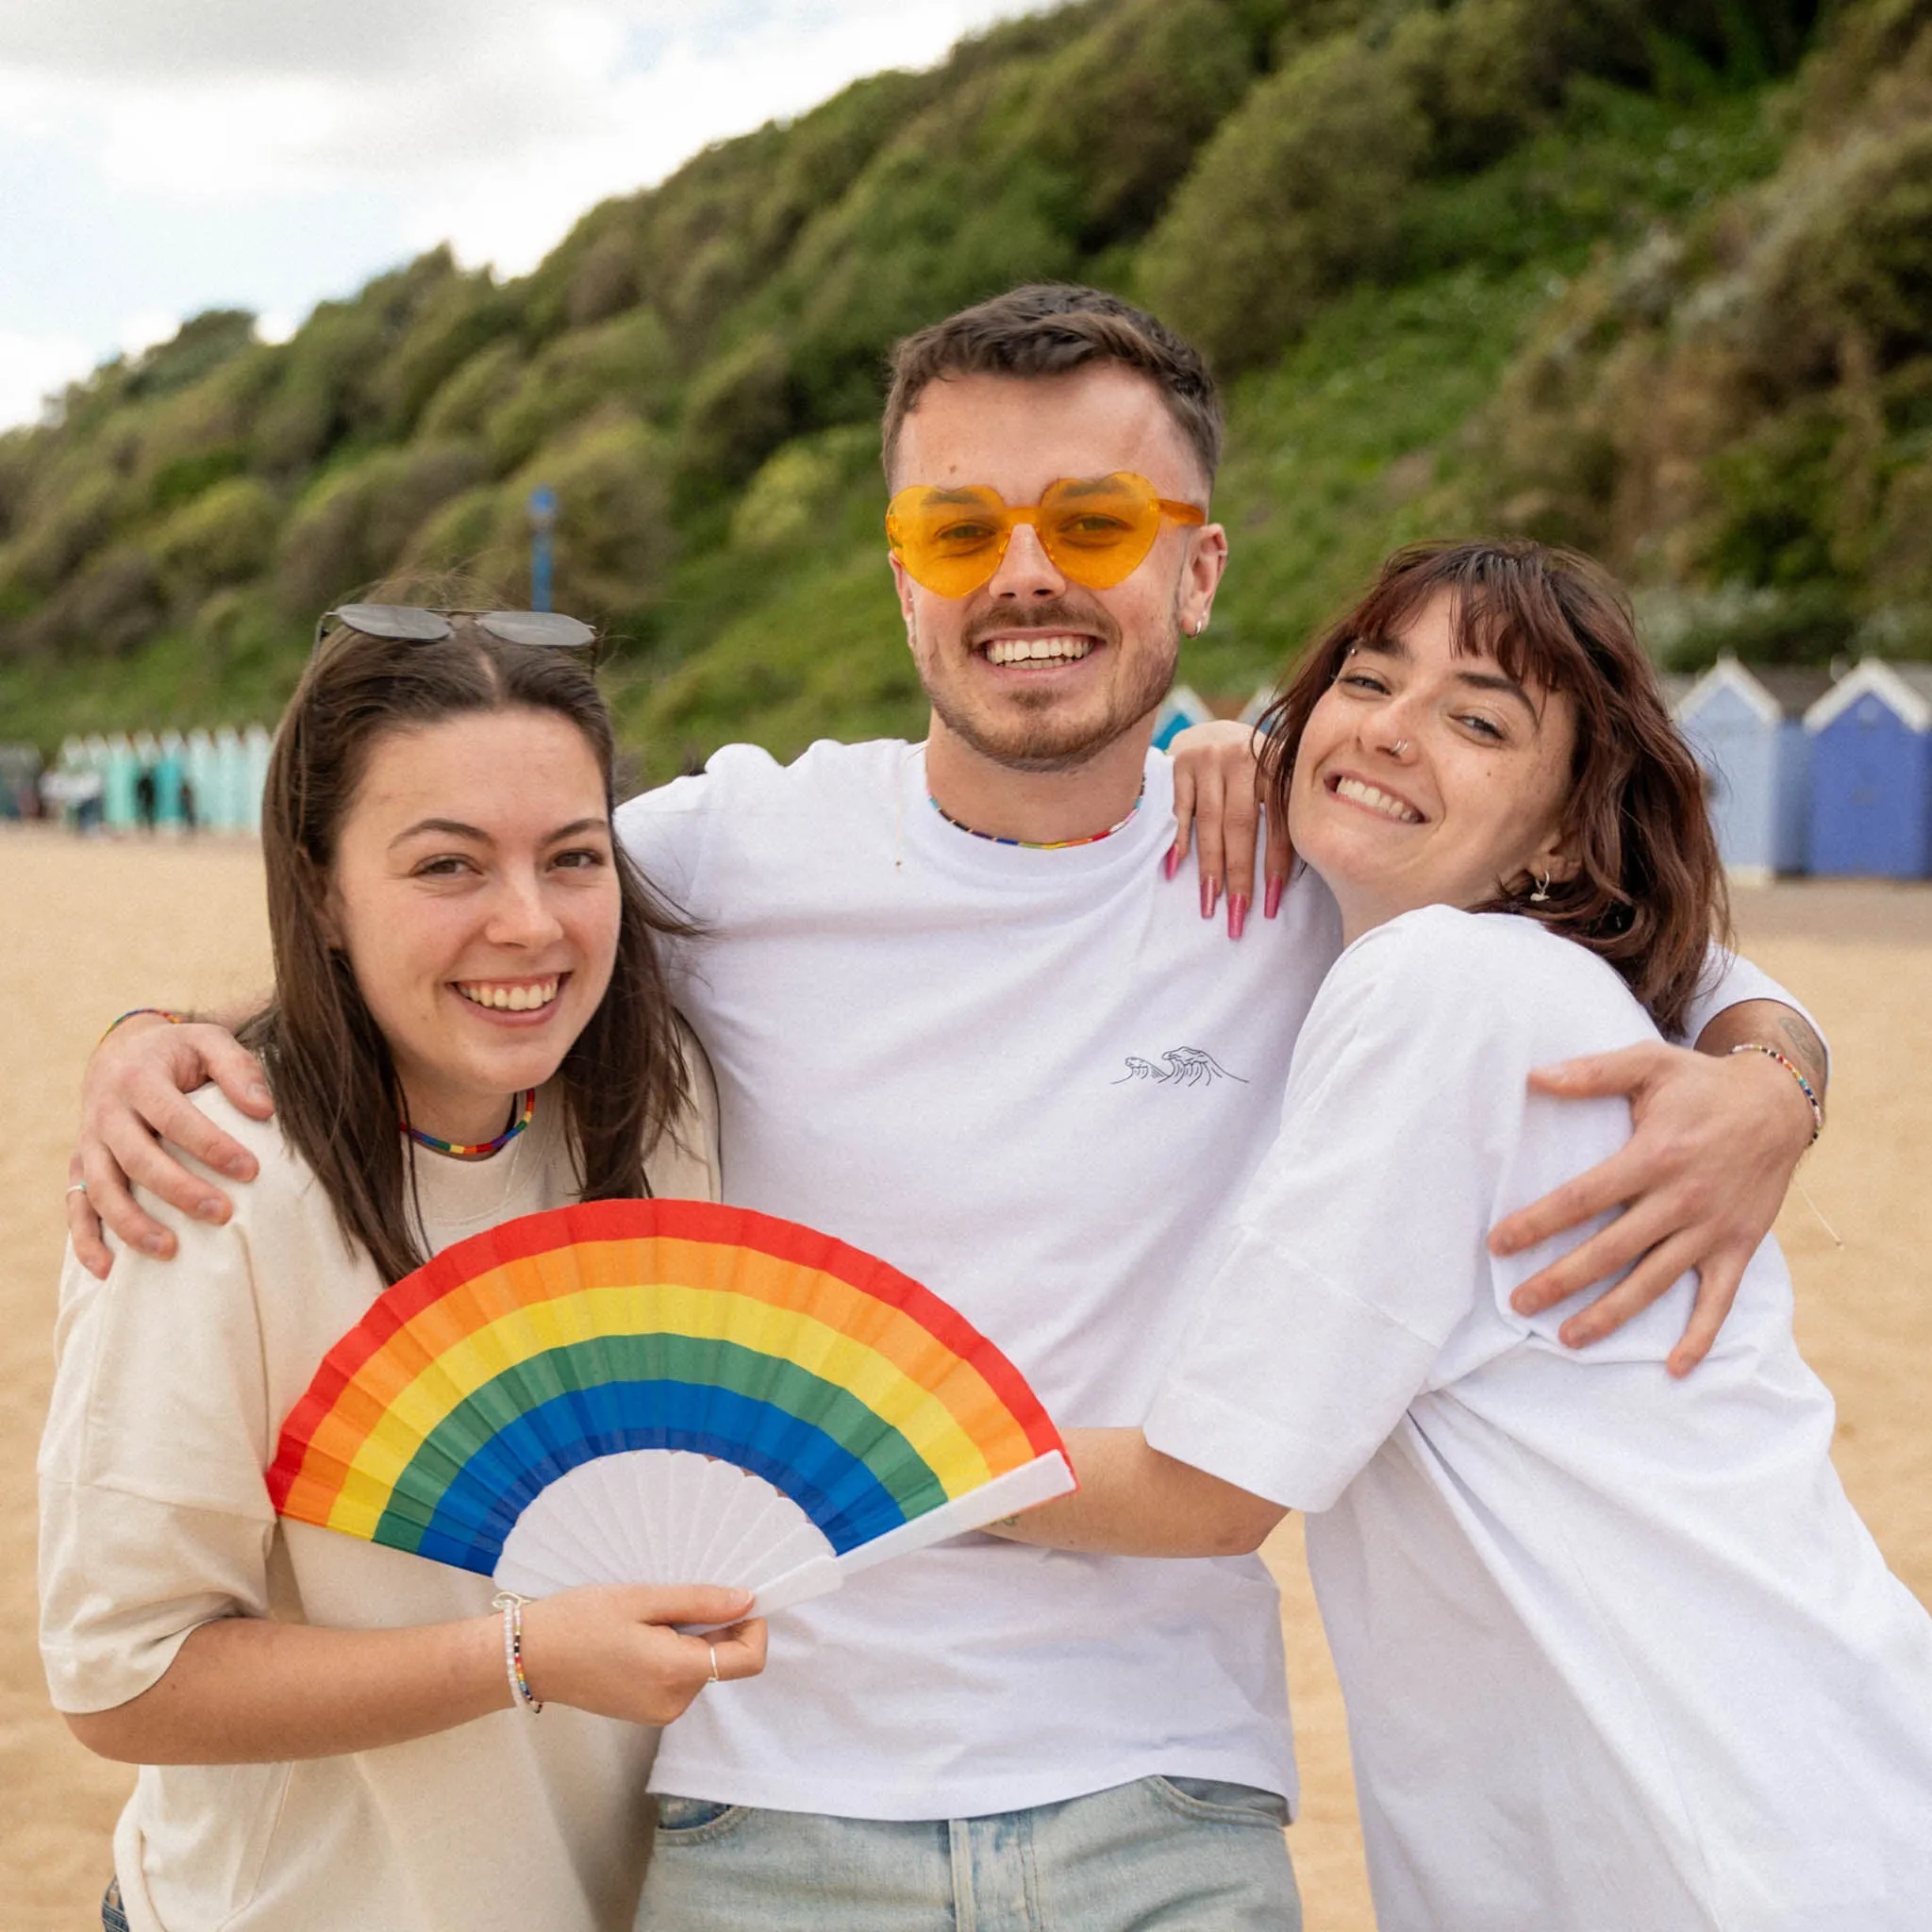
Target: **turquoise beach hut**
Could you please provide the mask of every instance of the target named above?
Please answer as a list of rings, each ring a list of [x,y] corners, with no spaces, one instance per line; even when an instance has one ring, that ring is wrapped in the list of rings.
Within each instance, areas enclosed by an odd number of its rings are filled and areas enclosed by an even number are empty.
[[[1890,662],[1868,658],[1838,682],[1806,714],[1805,724],[1811,741],[1810,861],[1814,873],[1907,878],[1932,877],[1932,664]]]
[[[1809,840],[1811,740],[1803,720],[1832,685],[1827,671],[1782,667],[1747,667],[1725,656],[1676,700],[1674,717],[1711,781],[1710,808],[1722,857],[1733,879],[1744,884],[1767,883],[1775,874],[1806,871]]]

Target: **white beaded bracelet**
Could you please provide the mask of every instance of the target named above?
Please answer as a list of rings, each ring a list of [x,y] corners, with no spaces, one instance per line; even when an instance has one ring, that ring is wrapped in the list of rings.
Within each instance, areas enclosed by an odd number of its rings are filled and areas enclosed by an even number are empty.
[[[541,1713],[544,1705],[532,1694],[524,1668],[521,1614],[528,1600],[507,1591],[492,1599],[492,1607],[502,1612],[506,1673],[516,1704],[533,1715]]]

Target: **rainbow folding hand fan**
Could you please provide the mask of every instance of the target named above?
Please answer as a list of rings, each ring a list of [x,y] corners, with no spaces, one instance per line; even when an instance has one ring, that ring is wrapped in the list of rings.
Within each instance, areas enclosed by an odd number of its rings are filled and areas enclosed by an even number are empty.
[[[687,1201],[609,1201],[568,1207],[514,1220],[456,1244],[388,1290],[331,1351],[285,1424],[268,1483],[277,1512],[486,1574],[525,1596],[591,1582],[713,1583],[754,1590],[762,1614],[837,1588],[845,1575],[1074,1489],[1057,1430],[1014,1366],[945,1303],[882,1261],[807,1227],[755,1212]]]

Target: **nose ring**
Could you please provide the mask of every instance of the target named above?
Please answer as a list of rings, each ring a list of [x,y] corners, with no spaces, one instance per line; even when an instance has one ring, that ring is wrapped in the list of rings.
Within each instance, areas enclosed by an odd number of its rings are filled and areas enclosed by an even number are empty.
[[[1391,748],[1393,755],[1400,756],[1409,748],[1410,741],[1406,739],[1394,741]]]

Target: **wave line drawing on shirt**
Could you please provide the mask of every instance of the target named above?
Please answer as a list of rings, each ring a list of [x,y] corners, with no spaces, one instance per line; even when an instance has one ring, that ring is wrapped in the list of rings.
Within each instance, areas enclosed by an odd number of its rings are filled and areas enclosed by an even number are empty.
[[[1219,1080],[1232,1080],[1239,1084],[1248,1084],[1244,1077],[1232,1074],[1205,1050],[1192,1047],[1183,1047],[1167,1051],[1160,1056],[1160,1063],[1131,1056],[1125,1058],[1126,1072],[1111,1085],[1138,1081],[1171,1086],[1201,1087],[1212,1085]]]

